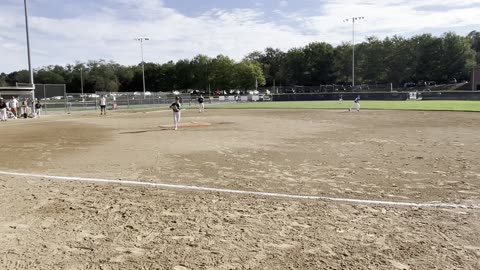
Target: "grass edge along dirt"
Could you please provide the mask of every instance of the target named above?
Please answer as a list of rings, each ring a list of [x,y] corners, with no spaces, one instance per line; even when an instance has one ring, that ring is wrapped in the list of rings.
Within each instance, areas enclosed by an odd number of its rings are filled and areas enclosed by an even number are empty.
[[[476,112],[480,112],[480,101],[459,101],[455,100],[449,101],[371,101],[365,100],[361,102],[361,109],[372,110],[407,110],[430,111],[455,111]],[[346,110],[352,106],[353,101],[344,101],[340,103],[339,101],[290,101],[286,102],[260,102],[238,103],[231,103],[214,106],[210,108],[221,109],[342,109]]]

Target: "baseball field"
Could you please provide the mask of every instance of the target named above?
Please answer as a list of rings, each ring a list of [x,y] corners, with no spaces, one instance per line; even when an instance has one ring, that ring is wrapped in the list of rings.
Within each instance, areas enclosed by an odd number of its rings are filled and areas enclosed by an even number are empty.
[[[480,269],[480,118],[478,102],[386,102],[362,101],[362,112],[347,112],[350,101],[339,102],[245,103],[207,107],[204,114],[189,106],[182,113],[182,124],[177,131],[172,130],[172,112],[165,110],[108,112],[106,117],[95,113],[79,113],[5,122],[0,125],[2,154],[0,160],[0,269],[366,269]]]

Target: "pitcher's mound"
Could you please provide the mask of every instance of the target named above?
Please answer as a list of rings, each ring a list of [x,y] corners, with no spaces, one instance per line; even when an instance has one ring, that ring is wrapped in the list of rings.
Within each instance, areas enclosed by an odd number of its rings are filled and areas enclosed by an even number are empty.
[[[211,123],[205,122],[190,122],[188,123],[181,123],[177,126],[180,128],[184,128],[197,127],[211,126]],[[169,128],[173,129],[173,125],[161,125],[160,128]]]

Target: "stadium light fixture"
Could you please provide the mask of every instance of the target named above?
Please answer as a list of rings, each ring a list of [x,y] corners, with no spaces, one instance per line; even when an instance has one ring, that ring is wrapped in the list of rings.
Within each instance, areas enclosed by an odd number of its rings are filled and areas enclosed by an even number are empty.
[[[351,17],[353,18],[344,19],[343,22],[352,22],[352,64],[352,87],[355,87],[355,22],[358,21],[365,20],[365,17]]]
[[[143,87],[144,97],[146,93],[145,78],[144,60],[143,51],[143,41],[148,41],[151,39],[148,37],[139,37],[134,39],[137,41],[140,41],[141,49],[142,71]]]

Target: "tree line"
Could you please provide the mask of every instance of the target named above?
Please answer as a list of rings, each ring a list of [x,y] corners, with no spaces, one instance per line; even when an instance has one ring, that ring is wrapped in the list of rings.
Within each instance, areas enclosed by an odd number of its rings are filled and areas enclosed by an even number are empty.
[[[314,42],[303,47],[293,48],[285,52],[279,49],[271,48],[250,53],[242,60],[237,62],[227,56],[219,55],[213,58],[203,55],[199,55],[193,58],[160,64],[156,63],[144,63],[147,92],[195,89],[207,91],[221,89],[252,89],[258,86],[292,86],[296,85],[309,86],[336,84],[350,85],[352,80],[352,43],[343,43],[335,47],[325,42]],[[480,32],[473,31],[465,37],[449,32],[438,37],[431,34],[426,34],[405,38],[397,36],[389,37],[382,40],[375,37],[370,37],[355,46],[355,84],[375,84],[392,83],[399,86],[407,82],[432,81],[439,83],[447,83],[453,80],[469,80],[474,67],[480,64]],[[82,78],[85,93],[91,93],[96,91],[123,92],[143,91],[142,65],[126,66],[117,63],[100,60],[63,66],[47,66],[34,71],[34,79],[36,84],[66,84],[67,92],[80,92]],[[29,82],[28,70],[20,70],[8,74],[0,73],[0,87]]]

